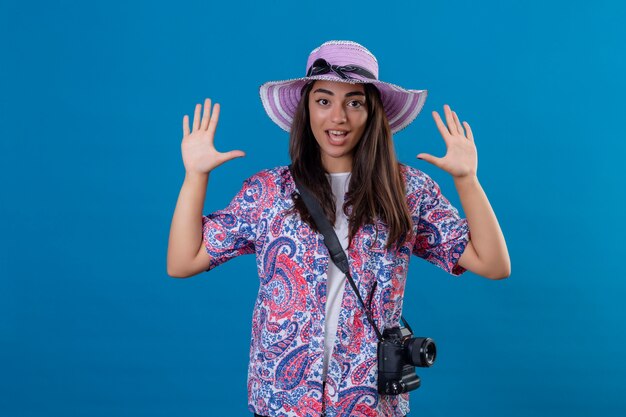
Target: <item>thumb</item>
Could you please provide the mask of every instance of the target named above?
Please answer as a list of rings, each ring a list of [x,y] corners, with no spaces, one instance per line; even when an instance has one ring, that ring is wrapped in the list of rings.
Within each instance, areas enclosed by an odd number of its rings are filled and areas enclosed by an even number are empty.
[[[232,150],[234,151],[225,152],[222,154],[222,158],[225,162],[226,161],[236,158],[245,156],[245,152],[238,150]]]
[[[417,155],[417,159],[421,159],[434,165],[439,167],[440,166],[440,162],[442,158],[439,158],[429,154],[425,153],[421,153]]]

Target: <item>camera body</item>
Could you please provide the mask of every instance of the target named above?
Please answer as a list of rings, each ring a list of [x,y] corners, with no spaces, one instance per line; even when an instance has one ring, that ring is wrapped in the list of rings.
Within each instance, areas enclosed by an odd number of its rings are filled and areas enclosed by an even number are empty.
[[[431,367],[436,359],[436,345],[432,339],[421,337],[415,338],[409,328],[403,327],[394,327],[383,331],[383,341],[378,342],[378,393],[385,395],[396,395],[419,388],[421,383],[419,376],[415,372],[415,367]]]

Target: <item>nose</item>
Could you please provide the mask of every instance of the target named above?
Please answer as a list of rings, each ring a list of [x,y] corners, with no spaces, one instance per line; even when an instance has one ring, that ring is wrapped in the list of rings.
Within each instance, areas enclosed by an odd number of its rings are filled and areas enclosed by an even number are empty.
[[[346,113],[344,107],[340,105],[336,106],[333,106],[332,112],[331,115],[331,120],[335,123],[345,123],[347,120]]]

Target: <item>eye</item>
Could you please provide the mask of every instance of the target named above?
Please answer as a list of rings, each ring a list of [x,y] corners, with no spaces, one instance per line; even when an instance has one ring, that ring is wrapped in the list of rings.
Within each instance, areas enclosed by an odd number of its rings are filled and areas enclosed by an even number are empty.
[[[353,100],[348,103],[348,107],[359,108],[363,106],[364,106],[364,102],[357,100]]]
[[[324,106],[328,104],[328,100],[324,98],[322,98],[317,100],[316,101],[316,102]]]

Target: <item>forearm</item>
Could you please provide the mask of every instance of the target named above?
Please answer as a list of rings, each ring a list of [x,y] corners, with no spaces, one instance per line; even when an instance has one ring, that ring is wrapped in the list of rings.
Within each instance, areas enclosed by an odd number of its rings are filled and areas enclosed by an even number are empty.
[[[510,272],[510,260],[505,240],[497,219],[485,193],[480,184],[477,177],[472,175],[465,177],[455,177],[454,180],[469,227],[471,235],[471,241],[480,262],[490,273],[500,276],[508,276]]]
[[[208,181],[209,174],[186,173],[176,205],[171,225],[169,238],[167,258],[167,268],[168,274],[174,276],[184,272],[184,268],[196,257],[202,244],[202,214]]]

